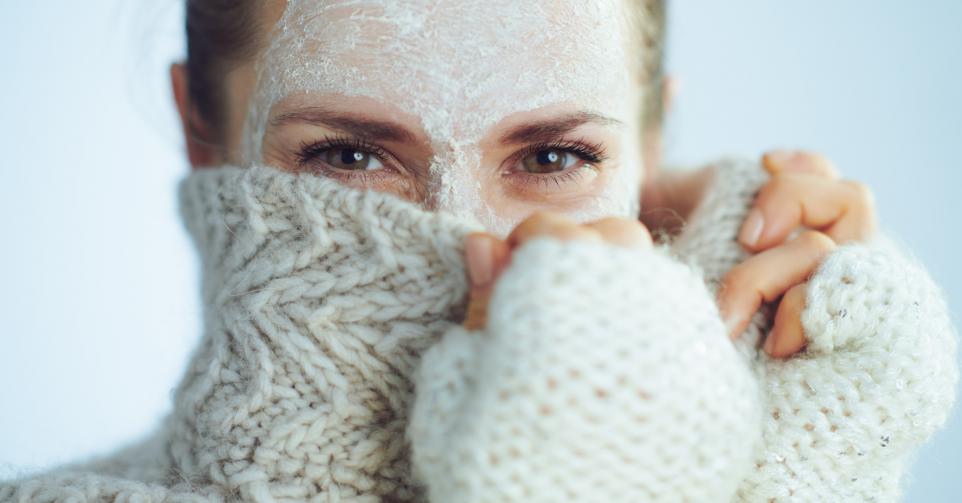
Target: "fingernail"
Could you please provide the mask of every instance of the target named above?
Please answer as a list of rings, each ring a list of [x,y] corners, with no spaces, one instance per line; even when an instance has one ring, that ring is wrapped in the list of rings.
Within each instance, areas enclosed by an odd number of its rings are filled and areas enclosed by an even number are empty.
[[[747,218],[744,222],[739,234],[739,241],[748,246],[754,246],[760,238],[764,224],[764,218],[760,210],[753,208],[748,214]]]
[[[771,165],[779,167],[783,167],[790,160],[793,155],[793,153],[787,150],[775,150],[765,154],[767,162]]]
[[[485,286],[493,280],[493,271],[494,267],[491,240],[482,235],[470,235],[466,238],[465,247],[465,253],[467,266],[470,280],[474,286]]]

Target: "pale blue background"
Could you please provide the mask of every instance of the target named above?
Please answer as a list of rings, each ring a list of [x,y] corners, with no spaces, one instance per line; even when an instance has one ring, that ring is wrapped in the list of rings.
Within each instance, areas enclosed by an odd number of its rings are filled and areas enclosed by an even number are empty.
[[[0,291],[0,477],[107,449],[147,431],[168,406],[170,393],[198,333],[195,259],[175,213],[174,183],[187,170],[167,91],[166,64],[182,52],[180,1],[136,2],[113,0],[22,2],[0,1],[0,173],[0,275],[4,283]],[[670,67],[681,80],[681,93],[668,126],[668,159],[693,164],[726,153],[754,155],[771,146],[799,146],[819,150],[836,160],[845,175],[873,186],[883,224],[911,245],[944,288],[957,323],[962,319],[962,225],[962,179],[959,149],[962,143],[962,2],[871,0],[785,2],[740,0],[720,2],[677,1],[673,6]],[[924,448],[909,482],[907,502],[955,502],[962,493],[962,423],[955,413],[949,426]]]

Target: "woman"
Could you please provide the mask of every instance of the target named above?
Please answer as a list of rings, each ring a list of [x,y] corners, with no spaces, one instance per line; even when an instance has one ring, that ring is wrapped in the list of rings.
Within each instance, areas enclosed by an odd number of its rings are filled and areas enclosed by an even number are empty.
[[[954,336],[940,292],[922,269],[875,235],[871,197],[860,185],[840,180],[829,164],[813,156],[771,156],[764,169],[749,163],[721,162],[690,178],[657,172],[662,4],[615,0],[509,2],[323,1],[219,2],[188,1],[189,62],[173,69],[174,88],[185,126],[191,163],[198,168],[181,184],[182,215],[204,258],[205,337],[176,393],[174,410],[155,435],[121,452],[0,487],[0,499],[33,500],[469,501],[838,500],[895,498],[906,456],[944,422],[957,378]],[[638,223],[639,204],[646,213],[666,206],[686,220],[675,236],[654,219]]]

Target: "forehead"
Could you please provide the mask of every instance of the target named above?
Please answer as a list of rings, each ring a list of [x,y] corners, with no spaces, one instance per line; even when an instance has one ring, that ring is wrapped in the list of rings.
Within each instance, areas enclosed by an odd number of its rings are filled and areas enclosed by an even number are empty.
[[[289,0],[260,61],[259,98],[265,108],[291,94],[309,92],[365,96],[391,103],[421,117],[427,132],[437,134],[477,134],[506,114],[564,102],[611,115],[624,111],[629,79],[626,68],[623,0]]]

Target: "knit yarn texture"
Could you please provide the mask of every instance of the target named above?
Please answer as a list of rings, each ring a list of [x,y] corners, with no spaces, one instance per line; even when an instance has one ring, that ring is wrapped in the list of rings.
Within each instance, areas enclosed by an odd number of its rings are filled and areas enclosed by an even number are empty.
[[[0,483],[0,502],[384,502],[895,501],[913,452],[946,422],[958,382],[957,339],[942,292],[918,261],[882,233],[870,242],[839,245],[810,276],[802,322],[809,344],[790,360],[771,360],[759,347],[772,323],[772,306],[764,306],[734,345],[728,338],[714,300],[721,277],[748,256],[734,238],[757,192],[769,176],[755,163],[727,159],[716,164],[707,194],[676,239],[647,250],[630,250],[602,244],[536,239],[519,248],[494,290],[484,331],[462,329],[467,287],[462,245],[465,235],[480,226],[447,214],[427,212],[392,196],[347,188],[325,178],[262,166],[191,171],[179,184],[181,216],[201,256],[205,332],[174,395],[173,408],[151,435],[115,452]]]

